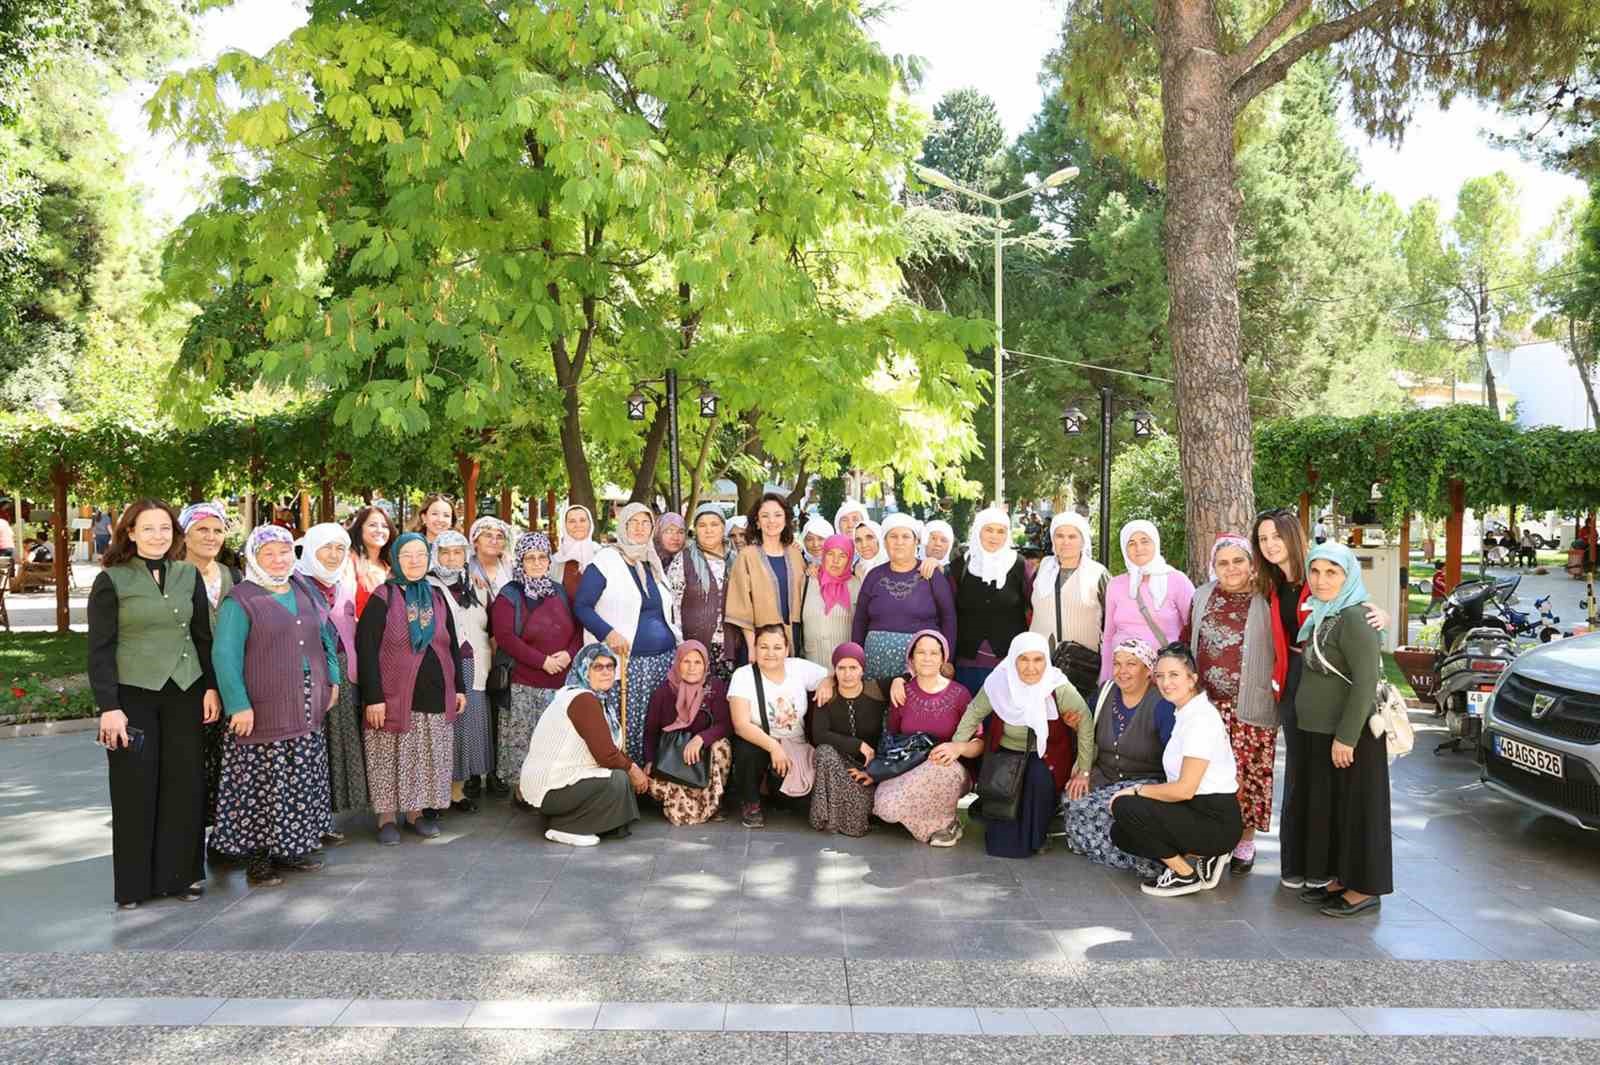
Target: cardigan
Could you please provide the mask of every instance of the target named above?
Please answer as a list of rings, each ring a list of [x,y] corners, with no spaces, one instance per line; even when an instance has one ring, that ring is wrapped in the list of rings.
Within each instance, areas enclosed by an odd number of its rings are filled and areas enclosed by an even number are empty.
[[[476,606],[462,606],[456,601],[454,593],[435,575],[429,574],[427,581],[438,589],[451,615],[463,655],[473,659],[473,668],[464,679],[468,682],[465,689],[474,692],[485,691],[492,658],[489,629],[488,606],[481,598]]]
[[[582,688],[563,688],[541,716],[530,739],[529,748],[519,774],[519,785],[523,799],[535,808],[540,806],[549,792],[560,790],[587,779],[606,779],[615,771],[627,771],[633,765],[617,746],[617,735],[613,733],[598,699],[593,692]]]
[[[731,714],[723,682],[716,678],[707,676],[700,707],[687,729],[691,734],[699,737],[707,748],[732,734]],[[660,738],[666,727],[676,721],[676,694],[669,685],[664,683],[653,694],[647,708],[643,753],[646,764],[653,764]]]
[[[519,582],[507,582],[496,597],[491,609],[491,628],[497,647],[512,659],[512,684],[552,691],[564,686],[566,669],[551,674],[543,668],[546,659],[563,650],[575,659],[582,645],[581,630],[573,615],[563,592],[548,596],[531,609],[527,607],[525,593]],[[516,601],[519,597],[523,602],[521,633],[515,631]]]
[[[371,594],[372,609],[363,610],[356,633],[360,646],[360,694],[363,707],[384,703],[386,711],[383,732],[404,733],[411,729],[411,713],[443,713],[452,724],[458,715],[453,696],[466,691],[465,664],[451,613],[440,600],[444,594],[431,584],[427,586],[433,598],[435,624],[432,642],[420,651],[411,650],[404,594],[397,594],[394,585],[386,583]]]
[[[1324,620],[1305,642],[1302,673],[1295,701],[1296,725],[1301,731],[1334,735],[1340,742],[1354,748],[1375,706],[1376,681],[1382,676],[1380,634],[1367,623],[1365,603],[1348,606],[1337,614]]]
[[[803,555],[798,544],[790,543],[784,547],[783,555],[788,587],[788,615],[782,613],[776,574],[760,544],[750,544],[740,550],[728,572],[724,616],[727,623],[747,631],[771,624],[784,624],[792,643],[792,625],[801,619],[801,601],[806,569]]]
[[[1252,592],[1243,639],[1243,657],[1239,681],[1239,692],[1233,713],[1241,722],[1273,731],[1279,727],[1280,717],[1273,689],[1274,651],[1271,606],[1260,594]],[[1200,663],[1200,622],[1218,583],[1212,580],[1197,589],[1192,600],[1190,631],[1190,647]]]
[[[848,582],[849,601],[844,608],[829,609],[823,597],[818,576],[808,577],[802,594],[801,614],[803,645],[801,657],[830,669],[832,653],[838,646],[851,640],[853,619],[861,585],[861,577],[852,575]]]
[[[652,566],[645,565],[646,577],[641,581],[636,567],[630,564],[616,547],[601,550],[583,572],[573,604],[573,613],[585,629],[587,642],[602,642],[615,629],[630,644],[630,656],[652,655],[670,651],[682,637],[675,619],[670,591]]]
[[[1097,583],[1095,601],[1089,606],[1081,602],[1080,589],[1085,579],[1081,565],[1062,581],[1059,570],[1056,581],[1039,581],[1036,574],[1032,587],[1030,631],[1046,636],[1053,652],[1057,644],[1057,611],[1059,602],[1061,639],[1078,644],[1099,653],[1104,632],[1106,592],[1110,579],[1108,574]]]
[[[334,631],[322,611],[317,593],[292,581],[284,593],[274,593],[249,581],[236,585],[221,606],[213,650],[213,662],[224,709],[229,717],[248,709],[254,712],[255,723],[248,737],[236,737],[237,743],[258,744],[304,736],[320,729],[332,689],[341,682]],[[306,716],[304,678],[310,677],[310,720]],[[285,668],[286,662],[299,657],[299,670]]]
[[[1115,645],[1125,639],[1138,638],[1150,643],[1157,650],[1169,643],[1180,639],[1189,621],[1194,585],[1183,572],[1174,569],[1167,576],[1167,593],[1160,607],[1155,605],[1146,581],[1141,586],[1139,595],[1162,628],[1160,633],[1152,633],[1139,607],[1129,595],[1130,579],[1126,573],[1117,576],[1108,584],[1106,599],[1105,636],[1101,648],[1102,667],[1099,679],[1102,684],[1111,680]]]
[[[964,562],[950,567],[947,572],[955,582],[956,638],[954,657],[958,663],[973,660],[987,642],[990,654],[1003,659],[1015,637],[1027,629],[1033,580],[1025,561],[1019,554],[999,588],[972,574]]]

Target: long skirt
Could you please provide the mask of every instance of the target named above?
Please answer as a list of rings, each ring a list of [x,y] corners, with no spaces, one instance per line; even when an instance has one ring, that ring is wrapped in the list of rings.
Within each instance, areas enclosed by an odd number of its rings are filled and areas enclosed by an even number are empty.
[[[1081,799],[1065,801],[1063,807],[1067,846],[1074,853],[1085,855],[1093,862],[1117,869],[1133,870],[1141,879],[1158,876],[1163,866],[1154,860],[1131,854],[1116,846],[1111,839],[1112,818],[1110,809],[1113,796],[1122,789],[1141,784],[1157,784],[1157,780],[1153,778],[1115,782],[1091,791]]]
[[[225,714],[216,722],[201,725],[205,782],[205,826],[210,827],[216,823],[217,802],[223,762],[223,745],[228,732],[227,718]]]
[[[1057,796],[1054,778],[1048,766],[1035,750],[1029,754],[1017,819],[1011,821],[985,820],[985,850],[990,856],[1008,858],[1029,858],[1044,847],[1050,821],[1057,807]]]
[[[547,792],[537,810],[547,818],[547,828],[575,834],[600,835],[640,819],[636,795],[626,773],[613,768],[606,777],[584,779],[566,787]]]
[[[1238,796],[1244,828],[1270,832],[1273,806],[1273,779],[1277,732],[1240,721],[1235,715],[1233,702],[1222,699],[1215,704],[1228,730],[1235,759],[1239,783]]]
[[[322,837],[331,827],[328,754],[323,731],[315,730],[298,737],[263,743],[248,743],[231,734],[225,742],[216,823],[209,845],[218,852],[236,857],[300,858],[321,846]],[[304,720],[308,727],[313,719],[310,676],[304,675]]]
[[[697,789],[654,777],[650,779],[649,796],[659,804],[667,821],[676,826],[698,825],[710,821],[720,808],[732,764],[732,747],[728,738],[715,741],[701,756],[710,758],[710,779],[707,787]]]
[[[1297,811],[1302,831],[1301,845],[1306,859],[1305,876],[1317,880],[1336,878],[1344,887],[1367,895],[1381,895],[1393,892],[1393,869],[1389,777],[1386,744],[1363,727],[1351,767],[1336,769],[1331,760],[1332,735],[1300,732],[1305,739],[1303,785],[1296,791],[1302,805]]]
[[[490,712],[488,694],[483,690],[469,688],[466,692],[466,706],[454,723],[454,780],[463,781],[476,776],[493,772],[495,752],[491,745]],[[488,669],[486,665],[477,668]]]
[[[873,813],[883,822],[903,825],[918,842],[926,843],[936,833],[947,828],[958,820],[957,802],[969,789],[969,774],[959,761],[945,767],[927,760],[913,770],[880,783],[875,790]]]
[[[627,756],[636,764],[644,765],[644,737],[650,701],[657,689],[666,681],[675,652],[668,651],[653,655],[628,657],[626,670],[627,684],[626,729],[625,743]]]
[[[357,685],[347,666],[347,658],[342,646],[339,650],[339,667],[345,682],[340,685],[338,702],[328,712],[323,725],[329,769],[331,811],[336,814],[370,808],[363,738],[362,713]]]
[[[141,749],[126,747],[106,752],[112,817],[114,896],[118,903],[141,902],[156,896],[181,893],[205,876],[203,864],[206,787],[203,759],[202,686],[198,681],[186,692],[170,681],[159,691],[119,685],[118,698],[130,726],[144,731]]]
[[[453,767],[453,729],[443,713],[421,713],[413,711],[411,728],[403,733],[367,729],[365,735],[367,772],[373,809],[380,814],[447,808],[451,801],[451,775]]]
[[[875,630],[867,633],[864,649],[866,660],[866,678],[873,680],[885,681],[900,676],[907,671],[907,654],[914,634]]]
[[[865,836],[873,806],[873,788],[860,785],[850,775],[845,760],[833,746],[824,745],[815,748],[815,778],[812,791],[809,818],[812,828],[854,837]]]
[[[497,758],[498,774],[503,781],[514,782],[519,778],[522,766],[527,756],[533,732],[544,711],[549,707],[558,689],[546,689],[513,683],[509,695],[509,705],[501,712],[498,741]]]
[[[1278,705],[1285,744],[1285,764],[1282,783],[1283,797],[1279,827],[1281,873],[1285,877],[1303,876],[1305,872],[1305,858],[1301,843],[1302,833],[1295,814],[1295,793],[1303,773],[1302,759],[1304,744],[1299,739],[1294,705],[1302,667],[1302,655],[1290,653],[1287,679]]]

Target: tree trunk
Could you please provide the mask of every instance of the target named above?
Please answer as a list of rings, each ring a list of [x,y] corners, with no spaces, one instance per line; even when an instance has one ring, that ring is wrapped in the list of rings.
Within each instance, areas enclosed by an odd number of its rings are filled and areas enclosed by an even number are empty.
[[[699,454],[691,476],[690,491],[685,513],[686,519],[690,517],[698,507],[710,451],[711,442],[717,427],[716,417],[707,422],[706,430],[701,442]]]
[[[502,522],[510,523],[512,519],[512,492],[509,487],[501,486],[499,497],[498,516]]]
[[[568,476],[569,498],[572,502],[587,507],[592,514],[595,509],[595,493],[581,428],[581,414],[576,373],[570,381],[558,381],[562,385],[564,410],[560,434],[565,468]]]
[[[481,471],[481,464],[479,460],[463,452],[458,452],[456,456],[463,489],[461,522],[463,531],[469,530],[476,518],[476,511],[479,478]]]
[[[1227,61],[1218,38],[1218,21],[1212,0],[1159,0],[1156,11],[1160,48],[1167,188],[1164,243],[1170,290],[1169,326],[1176,380],[1180,458],[1188,534],[1188,572],[1195,579],[1205,576],[1211,543],[1219,532],[1248,529],[1254,506],[1252,425],[1244,370],[1240,356],[1240,319],[1237,290],[1234,125]]]
[[[666,406],[658,405],[646,436],[645,444],[630,494],[630,502],[641,502],[654,507],[655,488],[654,484],[657,465],[666,436],[668,419]]]
[[[1600,430],[1600,404],[1597,400],[1593,376],[1594,365],[1590,358],[1579,346],[1575,318],[1568,316],[1569,348],[1570,353],[1583,385],[1592,419],[1592,427]]]
[[[319,521],[323,523],[332,523],[335,519],[335,500],[332,480],[324,474],[320,484],[319,513]]]
[[[51,479],[53,491],[53,569],[55,584],[57,633],[70,633],[69,583],[70,563],[67,552],[68,494],[69,474],[59,459],[51,468]]]
[[[1475,342],[1484,373],[1484,387],[1485,405],[1499,418],[1500,412],[1494,376],[1489,359],[1486,324],[1489,312],[1487,291],[1480,291],[1479,298],[1474,307],[1474,322]]]

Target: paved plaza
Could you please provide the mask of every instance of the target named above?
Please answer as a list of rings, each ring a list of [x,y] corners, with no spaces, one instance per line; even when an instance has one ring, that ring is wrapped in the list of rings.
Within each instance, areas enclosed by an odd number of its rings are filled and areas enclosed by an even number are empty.
[[[684,1056],[730,1062],[1052,1061],[1383,1060],[1592,1060],[1600,1027],[1600,839],[1486,793],[1467,756],[1434,757],[1425,731],[1414,754],[1394,765],[1397,890],[1377,917],[1334,922],[1277,887],[1276,839],[1265,836],[1255,872],[1203,895],[1166,901],[1141,895],[1135,882],[1056,848],[1022,863],[986,858],[975,830],[953,851],[932,850],[883,825],[859,841],[813,833],[798,814],[777,814],[756,833],[732,823],[675,830],[651,813],[628,840],[579,851],[544,842],[528,816],[497,800],[475,815],[449,815],[441,838],[381,849],[361,818],[319,874],[291,875],[284,887],[248,889],[241,868],[215,871],[200,903],[159,902],[122,914],[112,905],[105,758],[87,734],[3,741],[0,753],[0,1061],[499,1061],[575,1062]]]

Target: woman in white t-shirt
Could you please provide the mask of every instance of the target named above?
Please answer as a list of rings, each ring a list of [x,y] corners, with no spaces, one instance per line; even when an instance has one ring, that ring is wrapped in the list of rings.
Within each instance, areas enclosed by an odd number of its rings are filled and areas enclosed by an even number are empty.
[[[1159,876],[1140,885],[1145,894],[1168,898],[1214,888],[1220,881],[1229,854],[1242,834],[1242,819],[1236,796],[1238,785],[1236,765],[1227,726],[1200,686],[1194,659],[1188,645],[1173,642],[1161,651],[1152,675],[1161,695],[1176,707],[1176,721],[1162,757],[1166,783],[1134,785],[1117,793],[1112,799],[1112,841],[1122,851],[1160,861],[1167,867]]]
[[[794,798],[809,795],[814,781],[814,750],[806,737],[805,722],[809,696],[828,675],[828,669],[807,660],[791,657],[784,626],[772,623],[755,629],[755,661],[734,671],[728,691],[734,734],[730,791],[740,805],[745,827],[764,828],[760,789],[770,771],[782,778],[780,793]]]

